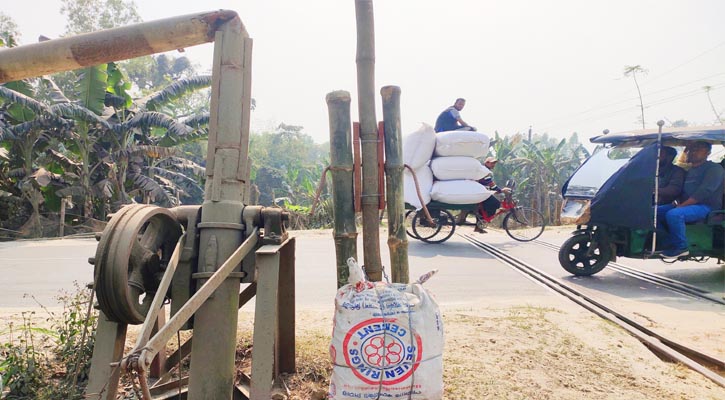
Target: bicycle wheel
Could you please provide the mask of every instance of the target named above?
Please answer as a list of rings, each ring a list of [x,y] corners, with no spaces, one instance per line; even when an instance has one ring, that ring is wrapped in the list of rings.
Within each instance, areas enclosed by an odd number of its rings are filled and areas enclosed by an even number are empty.
[[[405,220],[406,234],[410,237],[415,239],[419,239],[419,238],[415,233],[412,228],[412,226],[413,220],[418,211],[411,209],[406,212],[405,216]]]
[[[449,239],[455,231],[455,221],[453,215],[447,210],[431,211],[434,225],[430,224],[423,213],[417,213],[413,219],[412,226],[413,231],[417,236],[417,238],[427,243],[441,243]]]
[[[538,211],[532,208],[526,207],[516,207],[510,211],[505,217],[502,224],[504,229],[509,236],[515,240],[525,242],[531,241],[539,237],[544,230],[545,224],[543,215]]]

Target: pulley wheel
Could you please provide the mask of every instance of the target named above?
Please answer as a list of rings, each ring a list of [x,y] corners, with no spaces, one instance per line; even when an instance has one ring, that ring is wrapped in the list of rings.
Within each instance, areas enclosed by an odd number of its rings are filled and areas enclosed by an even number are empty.
[[[182,233],[181,227],[169,209],[148,205],[128,205],[117,212],[104,230],[96,252],[94,275],[96,294],[100,308],[110,320],[121,323],[132,324],[143,323],[162,276],[178,240]]]

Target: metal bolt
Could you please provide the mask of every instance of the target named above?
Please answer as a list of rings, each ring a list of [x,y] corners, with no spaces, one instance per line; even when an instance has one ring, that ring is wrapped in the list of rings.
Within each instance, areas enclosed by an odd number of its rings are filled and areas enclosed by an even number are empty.
[[[102,237],[102,232],[95,232],[94,236],[96,240],[96,241],[100,241]]]
[[[88,263],[92,265],[95,265],[95,257],[89,257],[88,259]]]

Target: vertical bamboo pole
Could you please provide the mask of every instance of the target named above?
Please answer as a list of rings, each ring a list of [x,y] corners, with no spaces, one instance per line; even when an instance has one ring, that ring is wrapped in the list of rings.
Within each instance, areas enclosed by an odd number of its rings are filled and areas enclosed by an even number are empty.
[[[330,132],[330,148],[334,218],[334,236],[336,256],[337,282],[338,289],[348,282],[349,272],[346,261],[350,257],[357,259],[357,234],[355,222],[355,212],[353,198],[353,166],[350,107],[351,98],[348,91],[336,91],[327,94],[326,99],[328,105]]]
[[[358,102],[362,156],[363,183],[362,194],[363,249],[365,271],[371,280],[376,281],[382,280],[382,267],[380,253],[378,207],[379,202],[378,163],[377,146],[378,138],[375,108],[374,79],[375,52],[374,47],[374,25],[373,4],[372,0],[355,0],[355,4],[357,28],[357,49],[356,58],[357,70]]]
[[[408,244],[404,223],[405,215],[403,188],[403,177],[404,163],[402,153],[402,139],[400,117],[400,88],[396,86],[386,86],[381,89],[383,108],[385,151],[385,162],[386,184],[388,219],[388,245],[390,253],[391,277],[392,281],[398,283],[409,283]]]

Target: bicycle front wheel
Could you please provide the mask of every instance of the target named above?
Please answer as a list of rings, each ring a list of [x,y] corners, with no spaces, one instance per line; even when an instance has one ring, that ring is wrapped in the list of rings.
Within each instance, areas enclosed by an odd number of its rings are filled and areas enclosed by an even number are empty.
[[[504,229],[509,236],[515,240],[525,242],[531,241],[539,237],[544,230],[545,224],[543,215],[538,211],[532,208],[526,207],[516,207],[509,212],[505,217],[502,224]]]

